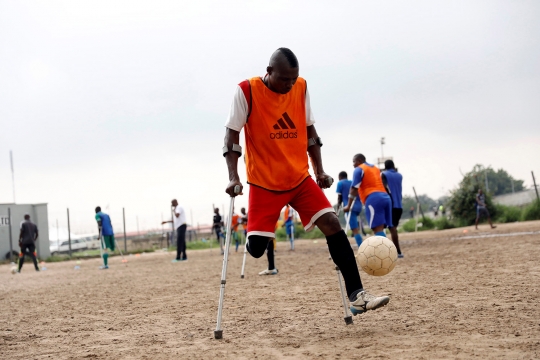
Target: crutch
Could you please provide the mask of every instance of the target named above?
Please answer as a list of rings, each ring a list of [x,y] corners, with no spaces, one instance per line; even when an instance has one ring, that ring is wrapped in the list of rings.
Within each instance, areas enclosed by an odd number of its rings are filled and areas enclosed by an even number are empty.
[[[222,337],[223,331],[221,327],[222,312],[226,279],[227,267],[231,236],[232,224],[232,216],[234,205],[234,201],[235,197],[231,195],[229,211],[228,224],[225,242],[225,246],[223,263],[222,270],[220,292],[218,308],[217,321],[216,330],[214,331],[214,335],[215,339],[221,339]],[[240,186],[236,185],[234,188],[234,194],[240,194]]]
[[[338,218],[340,214],[342,209],[342,205],[341,203],[338,207],[336,214],[337,217],[338,215]],[[328,260],[332,260],[332,258],[329,252],[328,259]]]
[[[291,227],[291,250],[295,251],[294,244],[294,215],[293,216],[292,223],[290,227]]]
[[[347,235],[349,228],[350,230],[350,220],[352,213],[352,209],[355,203],[355,200],[357,199],[353,199],[351,203],[349,214],[349,217],[345,216],[346,218],[346,225],[345,232]]]
[[[101,227],[99,229],[99,244],[100,254],[103,264],[103,268],[105,265],[103,255],[103,241]]]
[[[124,256],[122,252],[120,247],[119,246],[117,241],[115,237],[115,242],[116,246],[120,253],[122,258],[122,264],[123,262],[126,266],[127,268],[127,261]]]
[[[243,259],[241,271],[241,277],[243,280],[244,276],[245,267],[247,252],[247,243],[248,239],[247,238],[247,234],[246,236],[245,242],[244,246]]]

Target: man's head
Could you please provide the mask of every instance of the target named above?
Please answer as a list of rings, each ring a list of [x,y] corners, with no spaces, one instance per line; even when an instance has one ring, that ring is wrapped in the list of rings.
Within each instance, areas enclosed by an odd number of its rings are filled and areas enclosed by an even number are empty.
[[[357,167],[362,164],[365,163],[366,160],[364,155],[359,153],[355,155],[354,154],[353,161],[353,166],[356,167]]]
[[[215,215],[216,214],[219,214],[219,208],[216,207],[214,210]]]
[[[384,164],[385,165],[385,169],[388,170],[395,169],[395,166],[393,161],[391,160],[386,160]]]
[[[267,67],[268,79],[268,87],[273,91],[282,94],[286,94],[291,90],[299,75],[299,63],[294,53],[289,48],[278,48],[272,55],[269,62],[269,66]]]
[[[101,207],[99,206],[98,205],[95,209],[95,213],[97,213],[101,212]]]
[[[340,180],[347,179],[348,176],[346,172],[345,171],[341,171],[338,176],[339,181]]]
[[[25,214],[24,217],[24,219],[28,221],[29,219],[30,221],[30,215],[29,214]]]
[[[241,212],[244,216],[246,214],[246,210],[243,206],[241,209]]]
[[[478,190],[478,194],[482,194],[483,192],[481,188]]]
[[[175,207],[178,206],[178,203],[176,199],[174,199],[171,201],[171,205]]]

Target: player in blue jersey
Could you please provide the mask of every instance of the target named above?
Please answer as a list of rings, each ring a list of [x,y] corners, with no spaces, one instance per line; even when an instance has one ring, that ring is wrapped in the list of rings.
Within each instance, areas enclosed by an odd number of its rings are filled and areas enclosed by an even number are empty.
[[[95,218],[98,224],[99,231],[103,241],[100,241],[100,245],[103,249],[103,266],[99,269],[108,269],[108,256],[109,258],[108,249],[114,252],[115,248],[115,241],[113,229],[111,221],[109,215],[102,212],[99,206],[94,209],[96,214]]]
[[[402,205],[402,181],[403,179],[402,174],[398,173],[392,160],[385,160],[385,169],[381,174],[383,184],[392,201],[392,227],[389,228],[392,240],[397,249],[398,255],[399,258],[403,258],[399,243],[397,227],[403,212]]]
[[[365,207],[366,215],[370,227],[376,235],[387,237],[383,228],[393,226],[392,219],[392,207],[391,200],[387,193],[382,181],[379,168],[366,162],[364,154],[356,154],[353,158],[353,165],[355,168],[353,175],[352,184],[349,194],[349,200],[354,199],[359,195]],[[342,209],[346,212],[350,210],[350,204]]]
[[[362,238],[359,232],[359,225],[358,218],[362,210],[362,204],[358,195],[357,194],[350,216],[349,224],[358,247],[362,244]],[[337,204],[339,208],[342,202],[344,207],[348,205],[349,200],[348,196],[351,188],[352,181],[348,180],[348,176],[345,171],[341,171],[338,176],[339,180],[336,191],[338,194],[338,202]]]

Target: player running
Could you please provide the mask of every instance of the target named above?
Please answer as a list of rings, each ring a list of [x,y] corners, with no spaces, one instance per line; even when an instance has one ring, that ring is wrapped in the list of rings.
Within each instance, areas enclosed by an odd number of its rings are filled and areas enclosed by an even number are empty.
[[[260,258],[268,247],[269,241],[274,237],[275,225],[284,206],[290,204],[298,213],[306,232],[316,226],[325,234],[332,259],[341,270],[351,304],[351,311],[355,314],[385,306],[391,300],[386,296],[375,296],[367,293],[363,288],[353,251],[332,207],[321,189],[330,187],[332,178],[323,170],[320,148],[322,144],[314,125],[315,121],[311,110],[309,94],[305,80],[299,76],[299,63],[293,52],[286,48],[280,48],[272,54],[266,75],[241,82],[237,88],[226,125],[225,145],[222,151],[227,163],[230,181],[225,191],[233,197],[238,195],[234,192],[235,186],[243,187],[236,167],[242,151],[239,142],[240,130],[245,130],[247,182],[251,185],[249,196],[250,220],[248,226],[247,250],[254,258]],[[308,152],[315,174],[315,182],[308,172]]]
[[[289,205],[287,203],[287,205],[284,212],[284,226],[286,230],[286,234],[288,239],[289,239],[291,247],[290,250],[294,251],[294,222],[295,212],[293,208]]]
[[[339,180],[336,191],[338,194],[337,206],[339,207],[343,202],[343,206],[347,206],[349,200],[348,196],[351,188],[352,181],[348,180],[348,176],[345,171],[341,171],[338,176]],[[362,238],[359,232],[359,225],[358,218],[362,210],[362,203],[360,200],[359,196],[357,196],[350,214],[349,225],[352,230],[354,237],[358,247],[362,244]]]
[[[36,248],[35,244],[37,240],[38,236],[38,229],[36,225],[30,220],[30,215],[25,213],[24,218],[25,219],[21,224],[20,229],[19,244],[20,250],[18,264],[18,268],[17,272],[20,273],[24,263],[25,255],[29,255],[33,262],[36,271],[40,271],[38,264],[37,257]]]
[[[98,224],[99,233],[101,238],[100,245],[103,250],[102,260],[103,258],[103,266],[100,267],[100,269],[108,269],[108,256],[109,258],[108,249],[110,249],[113,253],[115,250],[115,241],[113,229],[111,221],[109,215],[102,212],[99,206],[94,209],[96,214],[95,218]]]
[[[392,225],[389,229],[391,234],[392,241],[396,247],[398,254],[398,258],[404,258],[400,248],[397,227],[403,212],[402,205],[402,181],[403,179],[402,174],[398,173],[392,160],[385,160],[385,170],[381,174],[382,181],[387,193],[390,195],[392,203]]]
[[[392,219],[392,206],[391,201],[382,182],[380,171],[377,167],[366,162],[364,155],[360,154],[356,154],[353,158],[353,165],[355,168],[353,175],[352,184],[349,195],[350,201],[359,195],[365,207],[366,217],[370,227],[376,235],[387,237],[384,231],[385,227],[393,226]],[[350,211],[350,203],[342,210]]]
[[[475,229],[478,230],[478,223],[480,219],[481,215],[487,217],[489,223],[492,229],[497,228],[492,223],[491,217],[486,205],[485,196],[482,189],[479,189],[477,194],[476,197],[476,202],[477,216],[475,222]]]

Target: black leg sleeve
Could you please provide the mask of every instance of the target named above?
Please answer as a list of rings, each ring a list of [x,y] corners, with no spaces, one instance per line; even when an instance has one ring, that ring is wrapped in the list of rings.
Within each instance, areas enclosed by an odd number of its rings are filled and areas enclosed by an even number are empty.
[[[354,254],[347,237],[344,231],[342,230],[335,234],[326,237],[329,250],[333,260],[340,270],[343,276],[345,282],[347,293],[349,297],[358,290],[362,289],[362,285],[359,272]]]
[[[21,252],[19,256],[18,267],[19,272],[20,272],[23,266],[25,258],[25,255],[23,249],[21,249]]]
[[[275,269],[274,256],[274,243],[271,239],[270,241],[268,241],[267,249],[268,269],[268,270],[272,270]]]
[[[264,253],[267,248],[270,238],[268,237],[257,235],[251,235],[248,239],[246,246],[247,247],[247,251],[255,258],[259,258],[264,255]]]

